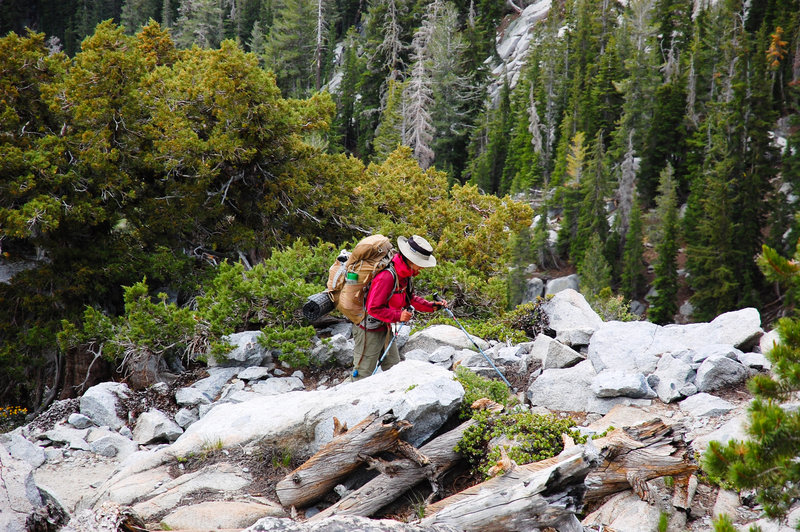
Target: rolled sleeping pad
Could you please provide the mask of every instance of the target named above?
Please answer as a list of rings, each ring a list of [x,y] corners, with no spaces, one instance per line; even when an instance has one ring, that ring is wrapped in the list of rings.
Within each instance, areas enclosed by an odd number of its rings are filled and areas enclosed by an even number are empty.
[[[302,308],[304,317],[311,322],[315,321],[332,311],[335,307],[333,302],[329,296],[327,290],[319,293],[309,296]]]

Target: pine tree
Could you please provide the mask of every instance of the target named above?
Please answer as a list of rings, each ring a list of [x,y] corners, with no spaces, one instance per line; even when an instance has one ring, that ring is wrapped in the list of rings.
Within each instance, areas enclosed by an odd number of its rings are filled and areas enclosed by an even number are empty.
[[[358,138],[356,109],[357,87],[363,67],[358,56],[358,42],[355,28],[350,28],[344,41],[342,55],[342,79],[336,94],[337,102],[337,112],[334,127],[338,137],[338,144],[348,153],[353,153],[358,149],[357,144]],[[396,146],[395,144],[385,155],[392,151]]]
[[[557,248],[560,255],[564,257],[568,255],[577,230],[578,215],[581,203],[581,186],[586,170],[586,148],[584,144],[585,136],[583,132],[576,132],[570,145],[570,151],[566,158],[566,183],[557,189],[554,201],[560,204],[562,212],[561,221],[557,237]]]
[[[267,55],[267,67],[274,71],[279,86],[284,94],[297,97],[304,96],[315,86],[314,61],[309,58],[314,58],[317,30],[317,4],[305,0],[277,0],[273,23],[268,35]]]
[[[381,117],[380,123],[376,132],[373,144],[373,161],[377,163],[383,162],[395,149],[402,144],[403,123],[402,104],[403,85],[400,81],[390,79],[386,97],[386,102]]]
[[[794,400],[800,387],[800,320],[796,316],[779,319],[777,329],[781,341],[765,354],[772,364],[770,374],[759,374],[749,381],[748,387],[755,397],[748,408],[747,438],[743,440],[732,440],[724,444],[712,440],[702,458],[702,467],[711,477],[728,483],[738,490],[753,490],[768,517],[782,518],[800,496],[800,470],[797,465],[800,454],[797,439],[800,429],[800,417],[794,409],[786,407]],[[760,267],[769,280],[781,282],[790,300],[797,301],[800,273],[798,266],[799,252],[794,255],[794,261],[789,261],[765,246],[759,258]]]
[[[677,185],[671,166],[668,164],[661,174],[655,211],[656,224],[659,230],[652,240],[656,252],[655,269],[655,278],[653,283],[656,293],[651,299],[648,314],[649,321],[659,324],[671,323],[678,309],[677,304],[678,282],[677,262],[679,229],[678,220]]]
[[[538,162],[542,149],[541,125],[533,96],[533,88],[531,84],[529,91],[528,101],[516,102],[515,109],[512,114],[516,116],[512,130],[502,179],[503,187],[513,193],[526,192],[538,185],[541,185],[541,172]]]
[[[638,200],[634,201],[630,215],[630,222],[624,242],[620,289],[627,299],[634,299],[640,296],[646,285],[646,281],[644,277],[644,261],[643,226],[642,215]]]
[[[189,48],[195,44],[202,48],[218,48],[223,36],[223,12],[218,0],[182,0],[178,12],[179,16],[175,24],[175,43],[180,48]]]
[[[595,303],[598,299],[603,289],[610,288],[612,279],[610,266],[604,255],[604,244],[599,234],[596,233],[591,235],[588,242],[584,258],[578,265],[578,274],[580,278],[580,288],[582,293],[590,304]]]
[[[580,184],[581,202],[578,217],[575,238],[571,241],[570,250],[570,256],[574,263],[580,264],[583,258],[591,237],[596,234],[604,244],[609,231],[606,208],[606,198],[609,178],[606,163],[602,132],[598,132],[593,145],[588,170]]]
[[[150,19],[158,20],[159,9],[163,6],[161,0],[125,0],[122,6],[121,19],[121,24],[125,27],[127,34],[132,34],[139,30],[141,26],[145,25]]]
[[[432,90],[432,81],[429,62],[429,44],[441,4],[440,0],[435,0],[428,8],[423,24],[415,34],[412,44],[413,50],[412,56],[413,64],[404,90],[403,123],[405,128],[403,134],[404,143],[413,149],[415,157],[423,169],[430,167],[434,160],[435,154],[431,148],[434,130],[430,112],[433,103]]]
[[[433,100],[430,113],[435,132],[431,147],[435,154],[437,168],[445,170],[452,174],[454,179],[459,179],[466,163],[466,149],[476,112],[481,103],[482,92],[475,85],[474,76],[465,70],[467,44],[459,29],[458,12],[452,2],[444,1],[435,13],[430,38],[427,49],[430,60],[431,83]]]

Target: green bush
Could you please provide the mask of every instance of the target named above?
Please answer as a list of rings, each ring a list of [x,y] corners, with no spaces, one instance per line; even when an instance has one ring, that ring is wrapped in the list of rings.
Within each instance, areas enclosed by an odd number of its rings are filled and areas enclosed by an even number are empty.
[[[312,246],[298,240],[293,245],[282,250],[275,250],[268,259],[248,270],[240,263],[230,264],[225,262],[220,265],[219,272],[203,295],[197,298],[197,312],[207,324],[212,338],[220,338],[225,335],[258,327],[263,333],[262,342],[265,348],[279,350],[279,359],[295,367],[308,365],[308,354],[312,346],[311,340],[315,333],[314,328],[306,324],[302,315],[302,306],[308,296],[324,290],[329,266],[335,258],[336,249],[331,243],[322,243]],[[214,356],[222,355],[224,350],[217,344],[211,349]]]
[[[145,279],[129,287],[124,287],[125,315],[111,318],[93,307],[86,308],[81,329],[69,321],[62,322],[62,331],[58,333],[59,346],[66,352],[80,345],[87,347],[90,352],[102,354],[104,358],[121,366],[124,372],[128,374],[147,365],[148,360],[155,358],[157,363],[151,367],[159,367],[159,361],[170,357],[183,358],[189,355],[194,343],[197,321],[194,312],[188,308],[180,308],[174,303],[167,303],[167,294],[159,293],[156,300],[152,299]]]
[[[477,423],[467,429],[455,449],[465,457],[475,471],[486,477],[489,470],[501,457],[500,444],[489,450],[489,442],[495,438],[502,438],[511,444],[506,446],[507,456],[520,465],[537,461],[557,455],[563,450],[562,434],[566,434],[579,443],[585,443],[586,438],[572,428],[577,425],[572,418],[559,419],[552,415],[538,415],[527,411],[496,414],[484,409],[473,416]]]
[[[473,416],[474,411],[471,408],[472,403],[481,398],[487,398],[504,406],[513,406],[519,402],[513,395],[505,383],[498,381],[482,377],[467,368],[459,366],[455,371],[455,379],[461,384],[465,391],[460,412],[461,419],[467,419]]]

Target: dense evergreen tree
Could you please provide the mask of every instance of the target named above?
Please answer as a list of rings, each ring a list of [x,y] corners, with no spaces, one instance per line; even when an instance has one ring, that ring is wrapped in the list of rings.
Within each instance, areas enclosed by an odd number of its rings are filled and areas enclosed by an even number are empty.
[[[650,298],[650,305],[647,313],[649,321],[660,324],[671,323],[678,309],[677,304],[678,282],[677,261],[679,232],[677,184],[671,167],[669,163],[661,173],[655,210],[656,225],[658,232],[654,234],[651,241],[656,252],[656,258],[654,267],[655,277],[653,284],[656,294]]]
[[[644,262],[643,221],[639,201],[634,201],[630,215],[630,223],[625,237],[620,278],[620,289],[627,299],[635,299],[640,297],[646,286],[644,272],[646,267]]]
[[[570,257],[574,263],[580,264],[583,259],[592,236],[597,235],[604,244],[609,232],[606,209],[609,179],[602,132],[598,132],[591,149],[587,171],[580,181],[580,204],[574,239],[570,242]]]
[[[287,96],[306,96],[315,85],[314,63],[313,59],[316,43],[317,3],[304,0],[276,0],[275,12],[272,26],[268,35],[267,52],[267,67],[275,72],[278,85]]]

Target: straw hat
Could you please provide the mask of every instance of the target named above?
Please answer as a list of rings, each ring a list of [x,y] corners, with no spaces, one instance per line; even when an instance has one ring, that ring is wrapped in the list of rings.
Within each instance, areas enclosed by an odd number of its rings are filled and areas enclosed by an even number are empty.
[[[398,238],[398,246],[403,256],[416,265],[423,268],[436,266],[437,262],[433,254],[433,249],[430,243],[422,237],[417,235],[414,235],[408,238],[402,236]]]

